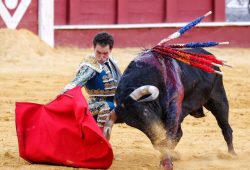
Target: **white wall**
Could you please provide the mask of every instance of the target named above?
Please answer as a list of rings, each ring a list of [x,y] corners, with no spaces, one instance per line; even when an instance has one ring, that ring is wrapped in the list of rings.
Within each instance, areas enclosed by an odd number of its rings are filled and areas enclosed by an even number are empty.
[[[39,30],[38,30],[40,38],[51,46],[54,47],[54,0],[39,0],[38,9],[38,14]]]

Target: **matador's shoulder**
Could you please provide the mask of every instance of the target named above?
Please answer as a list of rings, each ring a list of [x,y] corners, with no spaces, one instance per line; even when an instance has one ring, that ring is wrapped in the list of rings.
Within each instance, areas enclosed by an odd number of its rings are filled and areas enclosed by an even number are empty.
[[[88,55],[84,57],[82,62],[80,64],[79,68],[84,67],[82,66],[87,66],[91,68],[99,73],[102,72],[102,68],[101,66],[97,61],[94,55]]]

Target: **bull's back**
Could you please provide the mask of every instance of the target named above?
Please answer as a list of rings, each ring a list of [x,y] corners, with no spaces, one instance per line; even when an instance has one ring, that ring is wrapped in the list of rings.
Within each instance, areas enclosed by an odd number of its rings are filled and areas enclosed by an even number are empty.
[[[198,110],[206,103],[209,98],[214,86],[218,86],[218,85],[222,80],[222,76],[212,73],[208,73],[199,69],[186,64],[182,62],[178,62],[182,72],[181,75],[181,79],[183,84],[184,90],[184,98],[182,108],[186,115],[194,111]],[[187,51],[203,53],[206,54],[211,54],[206,51],[202,49],[198,48],[196,49],[192,49]]]

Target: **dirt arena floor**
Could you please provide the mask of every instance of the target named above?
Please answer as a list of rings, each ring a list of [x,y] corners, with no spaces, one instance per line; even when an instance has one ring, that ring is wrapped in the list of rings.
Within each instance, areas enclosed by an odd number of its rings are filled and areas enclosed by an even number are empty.
[[[0,170],[6,170],[10,169],[25,170],[67,170],[76,168],[47,165],[30,164],[19,157],[17,139],[15,125],[15,101],[27,101],[45,104],[55,98],[66,84],[71,80],[75,73],[75,71],[83,56],[93,51],[89,49],[64,48],[52,49],[43,43],[34,35],[24,30],[19,31],[15,31],[0,29],[0,38],[1,42],[0,49]],[[235,149],[238,155],[237,158],[228,154],[226,144],[215,119],[209,111],[205,111],[206,117],[197,119],[188,115],[183,124],[183,128],[184,134],[176,149],[176,153],[179,157],[174,163],[175,170],[233,170],[237,169],[246,170],[250,170],[250,78],[250,49],[213,48],[207,49],[218,57],[225,59],[233,68],[222,67],[224,74],[224,83],[227,93],[230,105],[230,123],[234,131],[234,141]],[[114,125],[111,141],[115,157],[110,170],[151,170],[160,169],[159,164],[159,153],[152,146],[150,142],[144,134],[139,131],[124,124]],[[128,64],[137,54],[141,49],[130,49],[114,49],[113,53],[120,66],[123,71]]]

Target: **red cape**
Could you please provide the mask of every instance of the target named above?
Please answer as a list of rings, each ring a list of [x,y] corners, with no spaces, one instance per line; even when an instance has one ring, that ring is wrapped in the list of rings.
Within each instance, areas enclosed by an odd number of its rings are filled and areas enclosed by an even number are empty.
[[[16,103],[16,128],[18,140],[20,156],[28,161],[36,163],[47,163],[59,165],[64,165],[76,167],[91,168],[108,168],[112,165],[113,155],[112,149],[109,143],[102,134],[100,130],[88,109],[88,105],[82,94],[80,86],[69,91],[62,95],[60,95],[54,100],[48,104],[45,105],[33,103],[19,102]]]

